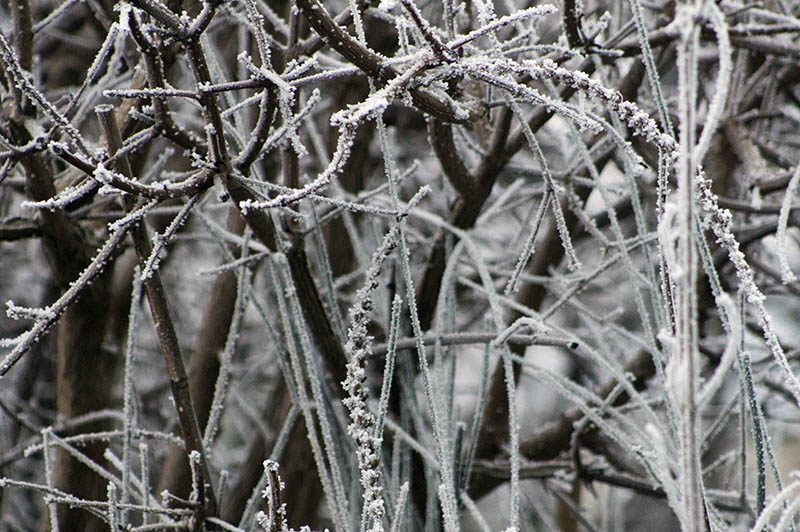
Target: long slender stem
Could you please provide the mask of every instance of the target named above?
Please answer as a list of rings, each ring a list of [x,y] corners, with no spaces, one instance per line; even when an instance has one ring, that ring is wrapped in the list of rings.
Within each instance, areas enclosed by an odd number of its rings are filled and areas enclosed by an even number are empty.
[[[681,408],[682,430],[682,472],[684,507],[685,512],[683,526],[684,532],[698,532],[704,520],[702,505],[701,472],[699,454],[699,420],[696,407],[697,383],[697,304],[696,283],[698,274],[696,250],[694,246],[695,192],[695,178],[698,163],[693,156],[695,141],[697,74],[696,52],[699,41],[699,28],[694,25],[697,6],[680,5],[678,15],[687,23],[678,46],[679,100],[680,129],[677,186],[677,271],[673,277],[676,287],[677,301],[675,331],[678,346],[677,361],[681,367],[682,383],[676,383],[678,399]]]
[[[156,328],[157,334],[166,365],[174,400],[177,410],[182,433],[187,451],[200,453],[198,484],[203,491],[203,501],[197,501],[194,528],[198,531],[203,529],[204,518],[216,516],[216,503],[207,458],[199,425],[190,394],[189,384],[177,336],[171,316],[165,292],[158,271],[154,270],[142,281]],[[122,139],[111,106],[100,106],[97,110],[110,152],[115,153],[122,145]],[[143,220],[132,229],[135,252],[143,268],[152,252],[152,244]],[[119,171],[128,178],[132,178],[132,171],[127,157],[122,157],[117,162]],[[126,210],[131,211],[135,206],[133,198],[125,195],[124,200]]]

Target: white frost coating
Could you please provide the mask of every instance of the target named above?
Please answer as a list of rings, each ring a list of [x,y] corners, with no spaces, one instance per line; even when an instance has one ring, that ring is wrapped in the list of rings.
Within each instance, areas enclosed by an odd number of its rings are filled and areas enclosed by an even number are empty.
[[[577,271],[581,269],[581,263],[574,248],[559,200],[559,192],[549,170],[546,159],[534,134],[524,117],[519,105],[513,101],[511,105],[520,123],[521,128],[532,152],[533,152],[538,163],[548,190],[555,224],[566,256],[568,260],[568,268],[572,271]]]
[[[203,448],[211,448],[219,428],[220,420],[223,413],[225,401],[228,394],[232,359],[237,344],[244,312],[251,292],[251,271],[244,265],[239,271],[237,278],[236,297],[233,313],[223,350],[219,357],[220,361],[220,367],[215,385],[213,397],[203,437]]]
[[[563,116],[573,121],[581,131],[587,129],[595,133],[600,132],[602,128],[598,123],[564,102],[547,97],[528,86],[517,82],[509,73],[516,74],[524,74],[529,73],[527,69],[511,61],[503,61],[499,58],[478,58],[478,60],[467,59],[462,61],[462,67],[467,75],[477,80],[503,89],[513,96],[531,104],[545,106],[549,111]]]
[[[291,111],[295,101],[296,95],[296,88],[286,81],[273,70],[269,68],[255,66],[249,55],[244,51],[237,56],[237,61],[247,69],[258,79],[270,81],[278,89],[277,93],[278,97],[278,107],[284,124],[293,124],[293,115]],[[296,127],[289,127],[287,132],[293,148],[298,156],[304,156],[308,153],[301,140]],[[262,51],[262,56],[269,53],[266,51]],[[262,59],[262,64],[269,64],[269,60],[266,63]]]
[[[270,532],[278,530],[284,531],[288,530],[288,524],[286,520],[286,504],[281,502],[280,493],[285,489],[285,485],[279,474],[279,464],[273,460],[267,459],[263,463],[267,484],[261,493],[267,504],[267,513],[260,511],[256,513],[255,518],[258,525],[265,531]]]
[[[128,323],[126,343],[124,357],[123,386],[123,438],[122,461],[122,485],[121,502],[126,505],[130,499],[131,475],[131,461],[133,433],[135,429],[134,410],[134,380],[137,321],[139,305],[141,298],[142,284],[138,266],[134,271],[132,283],[131,297],[128,315]],[[122,524],[127,525],[127,510],[123,510],[120,517]]]
[[[679,515],[682,510],[682,506],[677,503],[680,499],[677,483],[673,471],[675,466],[670,461],[669,457],[673,454],[667,441],[665,440],[663,432],[655,425],[651,423],[647,423],[644,428],[645,432],[648,436],[648,440],[655,455],[655,460],[650,460],[650,464],[653,474],[658,480],[667,495],[666,499],[671,508]]]
[[[796,401],[800,406],[800,383],[791,368],[772,326],[772,320],[764,304],[764,296],[755,282],[754,275],[741,250],[731,228],[732,216],[729,211],[718,206],[715,196],[711,190],[711,184],[702,174],[698,176],[697,188],[700,202],[706,213],[706,223],[710,225],[717,238],[717,242],[728,250],[729,259],[734,266],[745,294],[746,300],[756,308],[756,315],[763,332],[765,340],[772,354],[785,374],[785,378]]]
[[[10,45],[1,32],[0,34],[0,61],[5,67],[5,71],[13,80],[15,86],[28,97],[63,130],[75,147],[85,156],[91,157],[91,153],[80,133],[71,123],[32,83],[29,79],[30,74],[24,71]]]
[[[47,200],[39,201],[23,201],[21,205],[23,208],[46,209],[52,211],[61,208],[65,208],[81,198],[93,190],[94,186],[90,179],[76,186],[68,186],[54,197]]]
[[[546,4],[538,6],[530,7],[526,9],[520,10],[510,15],[505,16],[495,20],[463,36],[450,41],[447,46],[454,49],[461,47],[473,40],[507,25],[512,24],[533,16],[543,16],[557,12],[557,8],[550,4]]]
[[[277,207],[285,207],[325,188],[330,182],[333,176],[341,172],[349,158],[356,131],[351,127],[342,127],[337,141],[337,148],[327,168],[313,181],[301,188],[285,194],[280,195],[271,200],[262,201],[246,200],[239,203],[240,207],[244,214],[250,209],[267,209]]]
[[[787,230],[788,222],[793,200],[800,180],[800,165],[798,165],[795,170],[787,186],[780,211],[776,236],[776,253],[778,257],[780,268],[782,281],[784,284],[793,282],[797,279],[789,264],[787,250]]]
[[[293,135],[297,137],[297,129],[300,124],[310,113],[321,100],[321,94],[318,88],[314,88],[305,105],[297,114],[290,116],[288,121],[271,134],[263,144],[259,153],[259,157],[262,157],[280,144],[284,137]],[[307,153],[306,148],[301,144],[298,146],[292,145],[296,150],[301,148],[301,152],[296,152],[299,157]],[[284,187],[283,193],[293,193],[292,189]],[[264,185],[263,181],[258,184]]]
[[[124,237],[128,229],[149,210],[155,206],[155,202],[149,202],[140,209],[109,225],[110,235],[92,261],[81,273],[77,280],[71,283],[66,291],[51,305],[47,307],[31,329],[13,340],[13,348],[0,363],[0,378],[4,375],[22,356],[34,343],[38,342],[42,334],[47,331],[72,302],[95,277],[101,273],[104,266]]]
[[[800,496],[800,480],[795,480],[774,497],[774,498],[764,509],[750,532],[761,532],[771,521],[774,513],[793,497]],[[796,471],[794,474],[796,479]]]
[[[710,104],[701,136],[695,148],[693,157],[697,161],[702,161],[709,147],[713,136],[722,117],[729,90],[732,71],[732,58],[731,46],[728,34],[728,30],[724,15],[714,2],[706,2],[705,7],[709,10],[713,28],[717,37],[719,49],[719,70],[715,86],[715,91]]]
[[[157,205],[157,201],[153,200],[138,209],[130,212],[124,217],[107,225],[109,231],[114,232],[124,229],[142,220],[147,212]]]
[[[424,60],[411,67],[401,75],[395,78],[380,90],[374,93],[362,103],[351,107],[347,110],[336,113],[331,119],[331,124],[339,127],[339,136],[337,140],[337,148],[327,168],[313,181],[301,188],[265,201],[247,200],[240,202],[240,208],[245,212],[251,209],[265,209],[287,206],[317,192],[328,185],[333,177],[341,172],[350,156],[350,152],[357,128],[365,119],[381,114],[414,77],[424,65]]]
[[[439,485],[438,492],[443,515],[444,527],[445,532],[456,532],[459,530],[458,523],[455,518],[457,514],[457,508],[454,508],[454,502],[449,494],[448,486],[444,483]]]
[[[430,57],[426,54],[419,60],[400,75],[396,77],[379,90],[374,92],[362,102],[334,114],[331,118],[331,125],[340,127],[345,126],[356,127],[365,119],[382,114],[385,110],[401,93],[405,88],[417,75]]]
[[[703,387],[698,395],[697,403],[698,407],[704,405],[719,389],[733,362],[737,358],[738,350],[742,340],[743,333],[739,316],[735,305],[729,294],[723,293],[717,299],[717,304],[724,309],[730,329],[730,332],[725,350],[721,359],[714,373],[707,383]]]
[[[747,262],[732,229],[732,215],[728,210],[719,206],[716,195],[712,191],[710,182],[699,170],[696,176],[696,201],[705,213],[705,224],[711,228],[717,238],[717,242],[724,247],[740,281],[748,302],[753,305],[767,344],[772,354],[784,372],[787,383],[796,401],[800,406],[800,382],[794,374],[774,331],[771,318],[764,305],[764,296],[755,282],[753,271]],[[625,121],[635,134],[654,144],[663,152],[665,170],[673,169],[679,152],[677,144],[671,136],[661,133],[654,121],[635,104],[624,100],[620,92],[604,87],[584,74],[576,76],[574,72],[559,66],[549,58],[538,61],[530,60],[524,62],[525,71],[534,77],[555,79],[602,101]]]
[[[651,90],[655,97],[656,103],[659,113],[659,117],[663,129],[671,134],[673,131],[666,105],[661,89],[661,85],[658,72],[650,46],[647,31],[647,27],[644,21],[641,11],[641,6],[639,0],[629,0],[634,22],[636,26],[640,45],[642,52],[642,56]]]
[[[372,297],[375,290],[379,285],[380,267],[397,246],[398,227],[395,225],[385,237],[373,256],[371,263],[365,274],[366,279],[362,288],[357,292],[355,301],[350,310],[351,323],[345,348],[350,360],[346,366],[347,378],[342,384],[347,396],[342,402],[349,412],[351,423],[346,429],[357,445],[357,456],[360,473],[360,481],[364,491],[364,506],[362,528],[374,532],[382,532],[385,512],[385,502],[383,496],[380,471],[380,458],[382,435],[375,432],[379,421],[369,410],[367,405],[368,391],[366,381],[366,363],[372,352],[371,343],[372,339],[367,332],[369,317],[374,305]]]
[[[99,182],[106,185],[110,185],[114,179],[114,175],[113,171],[106,169],[104,164],[105,163],[101,162],[97,164],[93,177]]]
[[[518,290],[518,280],[525,266],[535,250],[535,243],[538,232],[546,210],[551,199],[551,188],[546,186],[544,195],[538,207],[532,223],[530,225],[531,229],[528,233],[515,265],[512,275],[511,275],[504,291],[504,295],[508,296],[514,293]]]
[[[533,335],[546,334],[551,330],[542,320],[537,317],[532,317],[522,316],[500,333],[491,341],[490,346],[495,349],[500,348],[512,335],[517,334],[522,328],[528,328]]]
[[[192,209],[199,200],[200,195],[198,194],[191,198],[181,209],[161,236],[156,232],[151,238],[153,243],[153,247],[149,256],[146,261],[141,275],[144,280],[150,279],[160,266],[161,259],[164,255],[166,246],[175,236],[177,232],[185,223]]]
[[[657,235],[658,233],[659,246],[663,258],[669,270],[671,280],[676,277],[678,269],[676,257],[676,243],[679,233],[675,219],[678,213],[678,207],[674,202],[670,202],[664,205],[663,213],[659,221]],[[669,289],[671,293],[674,287],[670,286]]]
[[[296,292],[296,288],[289,271],[289,266],[285,255],[277,253],[273,256],[277,266],[271,269],[274,286],[283,287],[284,297],[276,297],[284,333],[288,338],[296,334],[301,342],[299,347],[293,342],[288,343],[289,362],[295,385],[293,395],[294,402],[299,405],[303,415],[308,420],[313,420],[312,403],[306,382],[310,385],[314,401],[321,405],[324,401],[322,394],[319,369],[311,358],[312,347],[305,326],[294,327],[293,323],[303,324],[303,318]],[[319,432],[316,423],[307,423],[309,440],[321,483],[337,530],[346,530],[349,502],[346,497],[338,458],[335,453],[337,447],[332,439],[331,420],[325,415],[319,417]],[[302,354],[305,364],[299,359]],[[302,371],[305,365],[306,372]]]
[[[13,320],[30,319],[47,319],[49,316],[47,308],[36,308],[17,306],[11,299],[6,302],[7,307],[6,312],[7,317]]]

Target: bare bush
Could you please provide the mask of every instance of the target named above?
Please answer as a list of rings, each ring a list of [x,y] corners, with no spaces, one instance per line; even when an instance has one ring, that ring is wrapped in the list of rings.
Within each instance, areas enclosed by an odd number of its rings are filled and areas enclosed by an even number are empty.
[[[795,375],[800,251],[796,214],[799,8],[795,3],[587,1],[560,5],[456,0],[244,0],[237,2],[13,0],[0,6],[0,243],[3,263],[0,292],[7,306],[0,343],[0,527],[9,530],[281,530],[306,526],[339,530],[794,530],[800,499],[793,455],[800,384]]]

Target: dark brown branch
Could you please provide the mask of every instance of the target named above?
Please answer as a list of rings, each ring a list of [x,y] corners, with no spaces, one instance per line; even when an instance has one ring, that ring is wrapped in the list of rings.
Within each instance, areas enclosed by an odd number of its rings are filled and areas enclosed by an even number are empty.
[[[428,132],[434,152],[439,160],[442,170],[457,193],[464,198],[473,198],[477,192],[476,180],[469,172],[458,153],[453,137],[452,125],[433,118],[428,121]]]
[[[158,0],[134,0],[132,4],[144,11],[168,28],[177,34],[182,35],[186,28],[179,18],[165,5]]]
[[[203,115],[206,126],[207,142],[212,163],[216,166],[216,170],[224,173],[228,171],[229,156],[224,136],[224,126],[220,111],[214,94],[210,94],[200,91],[200,101],[203,111]],[[191,40],[186,46],[190,64],[197,84],[201,86],[212,82],[211,76],[202,46],[198,40]]]
[[[103,179],[111,186],[132,195],[139,197],[162,200],[184,197],[202,192],[209,188],[211,184],[211,172],[204,170],[197,172],[192,176],[180,182],[159,183],[150,185],[129,178],[119,173],[106,171],[102,173]],[[88,175],[97,177],[97,167],[72,153],[63,146],[53,145],[52,150],[57,156]],[[76,200],[70,203],[70,207],[77,207],[84,204],[86,200],[77,197]],[[93,189],[85,194],[91,196],[100,186],[100,181],[96,179]],[[117,157],[112,157],[102,164],[117,163]]]
[[[474,194],[459,197],[453,207],[452,224],[462,230],[472,227],[490,193],[496,179],[503,167],[510,157],[505,158],[506,144],[513,114],[509,108],[502,108],[496,120],[488,153],[483,159],[471,179],[475,184]],[[439,231],[428,257],[422,279],[417,288],[417,298],[420,323],[423,330],[429,329],[433,318],[446,262],[445,251],[446,231]]]
[[[453,207],[452,224],[461,229],[468,229],[473,226],[491,192],[497,177],[511,158],[525,145],[526,141],[522,131],[517,131],[509,138],[513,114],[510,108],[502,107],[495,123],[489,149],[486,156],[482,158],[478,166],[474,171],[472,180],[476,183],[475,194],[468,197],[462,196],[457,199]],[[435,306],[441,286],[441,279],[445,265],[445,232],[440,230],[428,258],[422,279],[418,286],[417,297],[421,327],[425,329],[429,328],[435,312]],[[551,110],[541,107],[534,112],[528,122],[531,131],[537,132],[554,114]],[[564,87],[560,94],[563,100],[570,98],[575,91],[570,87]],[[589,74],[593,71],[594,63],[588,60],[583,62],[580,68],[586,68]]]
[[[298,290],[298,297],[313,338],[324,359],[326,366],[335,379],[333,388],[338,389],[343,378],[346,359],[341,341],[337,338],[323,305],[322,300],[313,279],[303,246],[302,240],[296,239],[290,245],[287,255],[293,280]],[[263,211],[249,209],[243,213],[239,207],[243,201],[252,200],[256,197],[246,185],[231,172],[227,150],[223,134],[224,130],[220,111],[214,94],[202,93],[201,102],[207,127],[208,143],[211,149],[211,158],[225,188],[256,237],[272,250],[277,250],[275,230],[271,222]],[[212,82],[203,51],[199,41],[190,41],[186,46],[196,82],[200,85],[206,85]]]
[[[232,270],[225,270],[218,275],[208,299],[190,359],[188,371],[190,393],[197,416],[199,428],[205,429],[208,419],[220,367],[219,354],[225,345],[232,319],[237,295],[236,284],[236,273]],[[165,490],[181,498],[188,498],[191,487],[191,475],[187,454],[184,449],[172,446],[170,449],[162,469],[158,492]],[[244,229],[244,221],[235,209],[231,208],[228,217],[228,231],[232,234],[241,235]],[[235,255],[239,253],[238,246],[230,245],[230,251]]]
[[[274,87],[271,87],[266,89],[259,105],[259,113],[256,125],[250,134],[250,139],[245,148],[234,161],[233,166],[245,176],[249,175],[251,166],[256,160],[259,155],[262,148],[268,137],[269,131],[273,122],[276,105],[276,96]]]
[[[197,417],[191,397],[191,392],[177,336],[174,327],[162,282],[158,271],[152,271],[149,276],[142,281],[156,328],[158,339],[166,365],[181,430],[187,451],[200,453],[198,483],[203,493],[203,500],[199,502],[196,508],[195,528],[198,532],[204,528],[204,518],[216,515],[216,503],[209,468]],[[109,106],[104,106],[97,109],[110,154],[116,152],[123,144],[115,119],[113,109]],[[133,242],[140,263],[143,267],[152,253],[152,244],[143,221],[132,229]],[[127,157],[123,157],[117,163],[117,169],[130,180],[133,176]],[[135,199],[125,195],[124,200],[126,210],[131,211],[135,206]]]
[[[141,30],[136,16],[132,15],[129,19],[129,27],[133,38],[142,55],[146,74],[146,78],[134,78],[134,90],[143,88],[146,82],[150,89],[162,89],[166,88],[164,72],[164,64],[163,57],[171,58],[175,55],[162,52],[154,45],[150,41]],[[164,100],[160,98],[151,98],[155,114],[155,120],[160,132],[166,137],[185,149],[193,150],[204,155],[208,149],[204,146],[200,146],[190,135],[179,128],[172,119]],[[131,122],[127,112],[123,115],[125,122],[120,121],[120,112],[117,112],[117,121],[124,126],[119,129],[126,131],[124,125]],[[130,100],[128,105],[137,105],[141,99]],[[122,107],[121,112],[127,111]]]
[[[20,240],[29,238],[40,237],[42,233],[38,225],[28,220],[18,219],[13,219],[0,222],[0,241],[9,241]]]
[[[574,408],[560,415],[557,419],[546,424],[538,430],[536,434],[520,443],[520,452],[526,459],[538,462],[552,460],[570,449],[574,425],[585,416],[579,408]],[[641,351],[625,367],[625,373],[632,377],[631,383],[634,388],[639,391],[644,389],[648,380],[654,375],[655,369],[650,353]],[[500,483],[500,479],[490,476],[475,475],[469,487],[469,492],[472,497],[478,498],[486,494]],[[611,380],[598,392],[598,396],[605,401],[618,385],[617,380]],[[630,398],[625,391],[617,395],[609,406],[618,407],[628,402]],[[488,415],[495,415],[490,411],[486,410]]]
[[[27,339],[16,345],[3,361],[0,375],[5,374],[34,343],[58,320],[57,350],[56,406],[59,415],[66,419],[108,407],[111,394],[106,379],[114,368],[113,360],[102,348],[108,278],[103,272],[110,270],[108,263],[113,261],[117,240],[110,243],[92,260],[82,229],[72,222],[61,209],[38,212],[38,229],[41,234],[41,241],[53,275],[63,293],[50,308],[49,317],[36,322]],[[103,497],[105,482],[63,450],[58,450],[52,480],[55,488],[65,490],[85,500]],[[36,150],[20,150],[17,157],[25,173],[27,195],[35,202],[52,198],[56,191],[51,170],[43,152]],[[34,112],[20,91],[14,88],[15,98],[2,108],[4,132],[15,146],[30,146],[33,138],[25,116]],[[28,2],[12,2],[15,29],[15,45],[20,68],[29,70],[31,66],[31,23]],[[100,531],[104,524],[83,509],[63,507],[58,509],[56,526],[64,530]],[[84,449],[85,456],[96,463],[104,464],[103,445],[93,444]],[[7,81],[13,84],[14,74],[5,69]],[[92,425],[89,430],[101,430],[104,424]],[[121,230],[115,235],[120,238],[126,233]],[[14,66],[3,63],[9,69]]]
[[[785,44],[775,40],[761,37],[751,37],[735,31],[730,36],[731,44],[735,47],[770,55],[781,56],[795,59],[800,58],[800,46]],[[669,45],[679,37],[678,28],[666,27],[648,33],[648,43],[653,47]],[[614,48],[623,51],[626,56],[635,56],[642,52],[638,38],[634,37],[627,40]],[[703,40],[717,40],[711,27],[704,27],[701,33]]]
[[[385,63],[382,57],[357,41],[334,21],[318,0],[297,0],[297,6],[317,33],[336,51],[372,78],[381,83],[386,83],[399,74],[395,68]],[[415,105],[421,110],[447,122],[462,123],[469,122],[472,117],[466,118],[461,116],[450,103],[439,99],[423,89],[412,89],[411,94]]]
[[[33,30],[30,5],[28,0],[10,0],[10,8],[13,25],[13,46],[20,64],[21,68],[28,72],[32,72],[33,58]],[[10,83],[12,94],[16,102],[16,106],[22,113],[29,114],[32,110],[31,103],[24,95],[20,88]]]
[[[465,332],[461,333],[444,334],[437,336],[433,334],[426,334],[423,338],[423,344],[430,345],[439,342],[442,346],[449,345],[482,344],[489,344],[497,338],[497,333],[491,332]],[[509,344],[518,344],[526,346],[534,345],[547,346],[555,346],[570,350],[578,349],[580,344],[577,340],[547,335],[533,335],[515,334],[506,338],[505,342]],[[399,350],[415,348],[417,339],[412,337],[398,339],[395,348]],[[387,344],[378,344],[373,347],[371,358],[379,358],[385,356],[388,348]]]
[[[585,41],[581,27],[581,15],[576,0],[564,0],[562,10],[562,21],[569,46],[573,49],[580,49],[585,45]]]
[[[310,330],[324,361],[327,370],[331,377],[331,385],[337,398],[342,396],[341,384],[346,378],[346,367],[347,361],[342,342],[334,331],[309,268],[307,259],[302,240],[296,238],[286,254],[290,270],[306,323]]]
[[[477,185],[475,194],[468,197],[462,196],[457,199],[453,207],[452,224],[461,229],[467,229],[473,226],[490,194],[498,176],[508,162],[526,143],[523,132],[519,129],[509,138],[513,114],[510,108],[502,107],[495,123],[489,149],[486,156],[482,158],[478,166],[473,172],[473,179]],[[445,261],[445,232],[440,230],[428,259],[422,280],[418,286],[417,296],[421,326],[425,329],[429,328],[435,311],[435,305],[441,285],[441,277],[444,271]],[[529,120],[528,125],[532,132],[538,131],[554,114],[552,110],[542,107],[535,111]],[[570,87],[563,87],[560,92],[560,98],[567,101],[576,91]],[[580,68],[589,74],[594,71],[594,63],[589,59],[582,63]]]
[[[402,5],[410,15],[412,20],[422,34],[424,38],[428,43],[436,56],[442,63],[451,62],[455,60],[456,56],[455,52],[440,40],[431,30],[429,23],[423,19],[422,14],[412,0],[401,0]]]

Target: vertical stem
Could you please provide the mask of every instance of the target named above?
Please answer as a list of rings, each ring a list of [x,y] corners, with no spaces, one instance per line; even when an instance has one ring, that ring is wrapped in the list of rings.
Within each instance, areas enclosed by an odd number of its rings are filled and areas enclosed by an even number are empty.
[[[681,440],[682,444],[681,463],[684,503],[684,517],[683,530],[687,532],[699,531],[704,520],[701,498],[701,472],[698,447],[699,431],[696,406],[697,370],[696,358],[698,337],[696,280],[698,275],[696,253],[693,236],[695,213],[695,179],[698,163],[693,156],[696,125],[695,104],[697,95],[696,54],[699,32],[696,22],[700,4],[687,3],[677,6],[677,17],[685,21],[678,46],[679,100],[679,116],[680,120],[678,173],[677,178],[678,212],[678,252],[677,261],[678,271],[674,277],[678,303],[675,316],[681,386],[678,399],[681,408],[682,430]]]
[[[199,466],[199,484],[205,493],[202,501],[197,501],[194,530],[204,530],[204,517],[216,515],[216,503],[200,429],[191,398],[188,379],[164,290],[158,271],[154,271],[142,281],[154,321],[160,345],[166,364],[174,401],[178,412],[179,421],[187,452],[195,451],[200,454]],[[122,147],[122,140],[115,118],[112,106],[98,106],[96,110],[107,142],[111,156]],[[151,242],[143,221],[132,230],[133,245],[140,263],[143,267],[152,252]],[[117,162],[117,169],[127,177],[132,179],[132,173],[128,159],[123,156]],[[126,212],[134,209],[135,199],[126,194],[123,199]]]
[[[21,67],[26,71],[31,72],[33,63],[33,32],[30,6],[28,0],[10,0],[10,8],[13,25],[13,44]],[[29,100],[25,98],[19,87],[11,83],[13,97],[16,102],[19,111],[24,112],[31,109]]]

